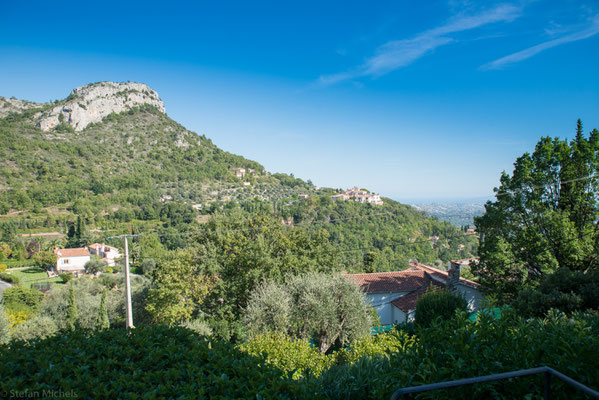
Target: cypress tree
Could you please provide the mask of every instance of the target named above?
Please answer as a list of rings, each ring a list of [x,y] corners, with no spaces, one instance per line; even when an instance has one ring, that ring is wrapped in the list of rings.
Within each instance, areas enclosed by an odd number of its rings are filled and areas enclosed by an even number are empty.
[[[104,290],[101,297],[98,316],[96,327],[98,330],[102,330],[110,328],[110,322],[108,316],[106,302],[106,291]]]
[[[78,311],[77,305],[75,299],[73,284],[72,281],[69,288],[67,315],[66,321],[68,329],[73,330],[77,327]]]

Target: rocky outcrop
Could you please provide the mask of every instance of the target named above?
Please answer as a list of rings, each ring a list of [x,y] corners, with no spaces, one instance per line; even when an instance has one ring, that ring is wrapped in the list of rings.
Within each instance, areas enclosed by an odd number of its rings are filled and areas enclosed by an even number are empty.
[[[0,97],[0,118],[4,117],[11,113],[20,113],[29,109],[38,108],[43,106],[43,104],[28,101],[20,100],[13,98],[8,98]]]
[[[120,113],[147,104],[155,107],[162,112],[165,112],[163,103],[156,92],[145,84],[126,82],[122,83],[108,82],[101,82],[80,87],[73,90],[68,98],[46,111],[38,113],[34,117],[42,131],[48,131],[63,123],[69,125],[76,131],[81,131],[90,124],[100,122],[105,117],[113,113]]]

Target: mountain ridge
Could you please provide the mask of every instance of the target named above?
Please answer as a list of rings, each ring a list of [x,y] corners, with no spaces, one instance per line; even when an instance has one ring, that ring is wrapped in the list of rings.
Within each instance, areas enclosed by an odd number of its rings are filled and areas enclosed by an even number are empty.
[[[157,95],[147,102],[122,108],[123,104],[105,98],[108,109],[117,103],[113,112],[76,130],[72,120],[65,119],[43,131],[40,125],[40,115],[50,115],[55,109],[61,116],[67,106],[82,99],[77,91],[73,96],[37,107],[36,103],[14,102],[10,107],[20,109],[0,119],[0,156],[5,162],[0,168],[0,228],[12,233],[37,231],[41,228],[67,232],[79,219],[89,226],[101,227],[95,241],[101,241],[112,235],[103,232],[157,232],[162,244],[169,250],[185,248],[191,231],[215,214],[256,216],[258,223],[262,214],[300,230],[326,229],[347,270],[389,270],[399,265],[404,266],[414,257],[421,261],[443,263],[450,259],[470,257],[476,250],[476,243],[449,224],[428,217],[411,207],[386,199],[382,205],[364,204],[350,200],[334,201],[332,197],[337,191],[330,188],[316,188],[313,184],[286,174],[270,173],[259,163],[220,149],[206,136],[194,133],[170,118],[156,103]],[[433,244],[429,239],[438,236],[445,238]],[[113,86],[110,96],[120,98]]]
[[[43,131],[47,132],[61,124],[65,124],[72,127],[76,131],[81,131],[91,124],[100,122],[107,116],[113,113],[118,113],[126,111],[145,105],[153,106],[165,114],[164,105],[157,92],[145,84],[132,82],[115,82],[105,81],[84,85],[73,89],[68,97],[54,103],[34,103],[26,100],[8,99],[0,97],[0,116],[6,116],[10,111],[16,112],[37,108],[43,108],[33,116],[37,126]]]

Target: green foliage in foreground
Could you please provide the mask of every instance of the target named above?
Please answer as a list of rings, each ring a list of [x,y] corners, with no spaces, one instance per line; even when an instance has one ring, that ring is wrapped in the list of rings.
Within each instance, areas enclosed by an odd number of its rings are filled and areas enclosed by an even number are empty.
[[[420,325],[429,326],[436,318],[440,318],[444,320],[450,319],[454,315],[456,311],[467,311],[467,303],[464,298],[454,293],[444,290],[429,289],[419,300],[416,305],[415,318],[415,322]]]
[[[400,329],[360,341],[350,348],[326,355],[309,348],[308,343],[291,339],[279,333],[255,338],[241,346],[219,341],[207,341],[193,332],[182,327],[147,326],[134,330],[129,336],[122,330],[111,329],[93,333],[79,330],[63,333],[46,340],[16,341],[0,349],[0,391],[18,388],[33,390],[53,389],[74,390],[80,398],[152,398],[167,397],[190,398],[249,398],[386,399],[398,388],[548,365],[595,389],[599,388],[599,315],[572,315],[550,312],[546,318],[527,320],[510,311],[505,311],[501,319],[494,319],[483,313],[476,322],[469,321],[466,314],[459,314],[447,321],[437,321],[428,327],[415,326],[412,334]],[[418,398],[487,399],[539,398],[542,390],[542,377],[531,377],[429,393]],[[553,379],[553,399],[583,398],[582,394]]]
[[[3,301],[5,305],[10,308],[13,305],[23,305],[28,307],[32,309],[32,310],[36,310],[42,300],[44,296],[41,292],[35,289],[24,287],[19,286],[15,286],[4,290],[3,295]]]
[[[281,332],[272,331],[264,334],[257,335],[240,346],[240,349],[252,355],[264,357],[267,364],[281,369],[286,376],[296,380],[309,375],[320,375],[324,370],[332,365],[334,361],[333,357],[320,353],[317,348],[312,347],[308,340],[304,339],[294,339]]]
[[[527,320],[507,310],[499,320],[483,313],[475,323],[469,321],[466,314],[458,315],[448,321],[437,321],[429,327],[415,327],[414,333],[418,343],[385,357],[366,357],[356,362],[329,369],[310,385],[319,388],[325,396],[331,399],[389,399],[393,391],[399,388],[492,374],[546,365],[564,373],[595,389],[599,388],[599,317],[578,314],[571,318],[559,313],[552,313],[545,319]],[[542,393],[542,380],[539,376],[426,393],[418,398],[489,399],[540,398]],[[580,392],[576,392],[562,383],[552,380],[553,399],[584,398]]]
[[[585,272],[579,271],[572,271],[565,267],[559,269],[553,274],[545,276],[536,290],[525,290],[520,292],[514,303],[515,307],[522,313],[529,316],[543,316],[551,307],[566,312],[592,310],[599,310],[599,269],[591,270]]]
[[[31,341],[28,346],[23,342],[15,342],[0,351],[0,391],[20,390],[39,391],[51,389],[73,390],[78,398],[115,398],[126,399],[187,398],[191,399],[204,398],[220,399],[243,398],[251,399],[262,398],[296,398],[301,386],[281,377],[281,372],[272,367],[259,365],[261,360],[240,351],[228,343],[204,341],[190,330],[178,327],[151,326],[136,329],[129,335],[123,330],[108,329],[92,335],[80,330],[62,333],[48,340]]]

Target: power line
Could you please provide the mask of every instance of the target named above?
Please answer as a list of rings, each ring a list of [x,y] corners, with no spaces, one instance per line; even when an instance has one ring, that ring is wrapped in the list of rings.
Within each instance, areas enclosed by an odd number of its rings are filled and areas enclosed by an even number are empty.
[[[584,177],[576,178],[564,181],[560,181],[552,183],[548,183],[543,185],[532,186],[528,186],[527,188],[508,190],[502,193],[495,193],[495,197],[518,193],[536,189],[540,189],[558,185],[560,186],[565,184],[577,182],[591,179],[595,178],[599,178],[599,175],[595,174],[589,175]]]

